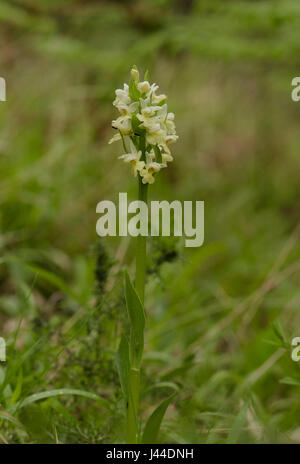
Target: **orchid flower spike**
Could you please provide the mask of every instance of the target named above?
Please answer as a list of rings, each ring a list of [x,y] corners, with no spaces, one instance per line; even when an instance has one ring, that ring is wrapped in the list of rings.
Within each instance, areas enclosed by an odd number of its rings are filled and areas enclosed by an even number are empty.
[[[157,95],[158,85],[149,83],[146,74],[144,80],[140,81],[140,75],[135,65],[131,70],[131,80],[129,85],[125,83],[122,89],[115,90],[116,97],[113,104],[118,110],[120,115],[117,119],[112,121],[112,127],[118,131],[109,142],[122,141],[125,153],[118,157],[126,163],[130,164],[134,176],[140,175],[144,184],[152,184],[155,180],[155,174],[163,168],[167,167],[167,163],[173,160],[169,147],[169,144],[176,142],[178,138],[174,121],[175,116],[173,112],[168,113],[167,98],[164,94]],[[127,150],[126,145],[129,138],[130,151]]]

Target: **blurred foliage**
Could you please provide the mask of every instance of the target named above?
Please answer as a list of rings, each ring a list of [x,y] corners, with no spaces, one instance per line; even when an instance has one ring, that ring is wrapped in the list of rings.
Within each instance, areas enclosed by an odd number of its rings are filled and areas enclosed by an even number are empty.
[[[136,185],[118,158],[122,148],[107,145],[111,132],[113,90],[123,84],[132,65],[150,70],[150,75],[168,95],[170,109],[174,111],[180,140],[174,147],[175,161],[151,188],[152,199],[205,200],[205,245],[198,249],[186,249],[180,241],[150,239],[147,289],[147,317],[143,404],[145,419],[176,383],[179,393],[173,406],[169,408],[163,428],[165,443],[197,443],[300,442],[299,364],[291,361],[290,339],[299,335],[300,271],[299,222],[299,106],[290,99],[292,77],[299,75],[300,3],[296,0],[208,0],[139,0],[135,1],[51,0],[2,1],[0,5],[1,75],[7,80],[7,102],[0,105],[0,249],[0,333],[7,341],[8,362],[0,364],[0,440],[11,443],[52,442],[118,443],[124,439],[123,403],[113,358],[124,317],[122,267],[133,265],[134,241],[112,238],[97,244],[95,205],[102,199],[118,200],[118,192],[127,191],[131,199],[136,198]],[[75,395],[53,396],[27,405],[22,404],[31,394],[58,388],[70,388],[98,395],[98,400]]]

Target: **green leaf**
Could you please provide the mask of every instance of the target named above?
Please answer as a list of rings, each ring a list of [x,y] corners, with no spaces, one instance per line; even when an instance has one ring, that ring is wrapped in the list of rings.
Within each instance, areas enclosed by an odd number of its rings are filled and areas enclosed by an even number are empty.
[[[129,347],[128,342],[124,334],[121,339],[119,347],[116,353],[116,362],[122,390],[126,402],[128,402],[129,382],[130,363],[129,358]]]
[[[38,274],[38,276],[47,281],[51,284],[65,293],[75,300],[84,305],[86,305],[86,300],[79,295],[74,292],[62,279],[52,272],[33,264],[24,263],[25,266],[32,271]]]
[[[281,324],[279,321],[275,321],[273,324],[273,329],[274,333],[277,338],[281,343],[282,346],[287,347],[289,346],[288,341]]]
[[[15,411],[28,405],[36,402],[37,401],[49,398],[54,397],[65,395],[74,395],[81,396],[98,401],[98,402],[107,407],[110,408],[110,403],[105,399],[93,393],[87,391],[75,389],[67,388],[63,388],[61,389],[55,389],[42,392],[31,395],[24,399],[14,404],[9,410],[10,413]]]
[[[138,367],[142,358],[144,343],[145,314],[144,309],[139,297],[131,282],[129,275],[127,271],[125,271],[125,290],[126,304],[131,327],[130,334],[130,345],[131,349],[130,356],[130,362],[132,367]]]
[[[168,407],[171,402],[176,394],[174,393],[163,401],[154,411],[149,418],[145,426],[145,427],[142,439],[142,444],[156,444],[158,435],[160,429],[161,423]]]
[[[161,163],[162,163],[162,158],[160,149],[157,144],[156,146],[155,144],[154,149],[154,150],[156,157],[156,162]]]
[[[22,424],[14,417],[5,411],[0,411],[0,419],[6,420],[13,423],[13,424],[18,426],[22,426]]]
[[[149,81],[149,72],[147,69],[144,75],[144,81]]]
[[[147,393],[155,389],[164,389],[168,388],[173,390],[177,392],[179,392],[179,387],[176,383],[172,382],[162,381],[164,382],[159,382],[153,385],[146,389],[145,393]]]
[[[294,379],[296,378],[289,377],[285,377],[280,380],[280,383],[294,386],[300,386],[300,380]]]
[[[129,94],[130,98],[134,101],[138,101],[141,96],[141,94],[137,87],[137,85],[136,83],[132,78],[129,84]]]
[[[141,122],[137,117],[135,113],[133,113],[131,119],[132,124],[132,128],[135,135],[136,134],[141,135],[145,130],[139,127],[141,123]]]
[[[14,405],[12,404],[16,403],[20,396],[22,391],[23,377],[22,370],[21,368],[17,379],[17,384],[13,393],[10,399],[9,404],[10,405]]]

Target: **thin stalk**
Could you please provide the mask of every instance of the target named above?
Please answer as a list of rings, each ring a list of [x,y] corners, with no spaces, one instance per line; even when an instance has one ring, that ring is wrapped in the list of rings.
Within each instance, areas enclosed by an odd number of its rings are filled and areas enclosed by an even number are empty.
[[[145,284],[146,270],[146,236],[138,235],[136,241],[137,239],[136,246],[136,281],[135,285],[137,293],[143,305],[144,303]],[[147,190],[148,184],[143,184],[140,176],[139,179],[139,200],[147,203]]]
[[[127,419],[127,444],[136,444],[138,441],[138,416],[140,387],[140,364],[136,365],[132,365],[130,371],[129,388],[130,388],[128,404]],[[135,287],[142,304],[144,304],[146,269],[146,236],[138,235],[136,241],[136,276]],[[142,179],[139,175],[139,191],[138,200],[147,203],[147,199],[148,185],[142,183]],[[145,141],[144,137],[141,137],[141,149],[144,157],[145,155]]]
[[[126,444],[137,444],[138,440],[138,408],[139,400],[140,378],[140,368],[131,368],[129,376],[129,397],[128,401],[127,422],[127,429]]]
[[[136,289],[141,301],[144,305],[145,282],[146,270],[146,236],[139,235],[137,238],[136,249]],[[144,201],[147,205],[148,184],[142,184],[142,177],[138,176],[139,193],[138,196],[139,201]],[[140,149],[142,153],[141,160],[146,161],[146,142],[144,134],[140,136]]]

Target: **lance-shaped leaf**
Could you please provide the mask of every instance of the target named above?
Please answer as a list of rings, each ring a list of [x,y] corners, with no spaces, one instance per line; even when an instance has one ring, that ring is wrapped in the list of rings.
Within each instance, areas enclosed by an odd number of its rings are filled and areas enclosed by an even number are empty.
[[[131,367],[138,367],[141,361],[143,352],[144,342],[145,313],[143,306],[137,293],[132,284],[129,276],[127,270],[125,273],[125,290],[126,304],[129,318],[130,322],[130,344],[131,348],[130,357],[130,361]]]
[[[163,401],[160,404],[154,411],[149,418],[145,426],[145,427],[142,439],[142,444],[156,444],[158,435],[160,429],[161,423],[168,407],[171,402],[176,394],[177,393],[173,393],[173,394]]]
[[[128,342],[124,334],[121,339],[119,347],[116,353],[116,360],[117,368],[120,380],[122,391],[126,402],[128,402],[129,382],[130,363],[129,358],[129,349]]]

